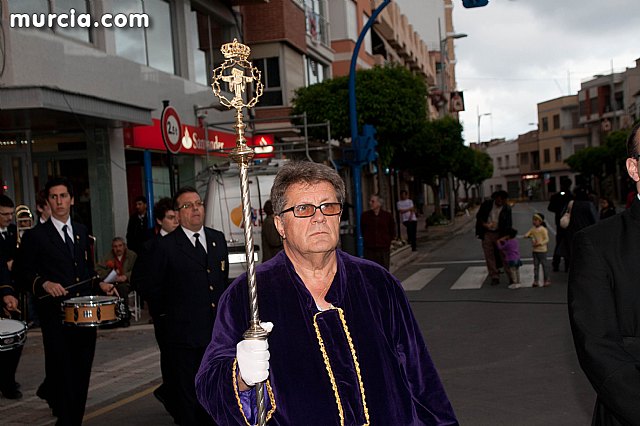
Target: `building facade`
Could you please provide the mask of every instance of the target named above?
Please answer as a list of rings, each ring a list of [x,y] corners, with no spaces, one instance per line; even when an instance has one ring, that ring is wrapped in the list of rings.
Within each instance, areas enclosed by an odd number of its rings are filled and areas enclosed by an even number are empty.
[[[578,95],[570,95],[539,103],[537,107],[538,111],[539,174],[541,179],[537,196],[543,199],[547,199],[554,193],[560,190],[560,180],[569,179],[575,184],[575,175],[565,162],[567,158],[586,146],[588,142],[588,130],[578,124]]]
[[[75,187],[75,215],[89,227],[98,240],[98,253],[107,252],[112,236],[124,234],[133,198],[141,193],[154,200],[169,194],[169,176],[174,174],[178,185],[198,185],[196,177],[207,165],[200,114],[206,110],[210,119],[220,121],[231,118],[230,113],[222,111],[210,88],[212,64],[221,62],[220,45],[240,35],[238,20],[229,1],[137,0],[119,1],[107,0],[50,2],[35,0],[2,0],[2,65],[0,69],[0,143],[1,173],[6,192],[18,203],[34,206],[36,192],[54,175],[68,175]],[[159,125],[165,99],[176,109],[183,124],[189,126],[191,146],[169,160],[161,139]],[[69,13],[73,7],[77,16],[89,16],[94,23],[108,13],[126,19],[146,17],[149,21],[130,22],[130,28],[95,26],[69,28],[57,24],[35,27],[37,18],[47,13]],[[30,27],[18,26],[16,14],[33,21]],[[210,139],[228,140],[224,132],[210,132]],[[138,138],[139,129],[151,130]]]
[[[475,148],[484,151],[492,158],[494,171],[492,177],[483,182],[482,187],[483,194],[488,196],[494,192],[502,190],[507,191],[510,198],[519,199],[521,195],[520,180],[520,171],[518,159],[518,144],[516,140],[495,139],[489,142],[483,142],[480,146],[474,145]]]

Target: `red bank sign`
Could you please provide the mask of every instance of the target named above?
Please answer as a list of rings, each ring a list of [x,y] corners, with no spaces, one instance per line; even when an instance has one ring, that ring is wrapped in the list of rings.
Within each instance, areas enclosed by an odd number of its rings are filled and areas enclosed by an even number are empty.
[[[228,133],[210,129],[205,139],[205,129],[201,127],[195,127],[188,125],[181,125],[180,154],[205,155],[208,149],[210,155],[226,156],[230,150],[236,146],[236,134]],[[167,151],[162,136],[160,120],[153,119],[153,125],[128,128],[123,129],[125,147],[163,151]],[[265,158],[274,156],[273,135],[255,135],[251,137],[246,137],[248,146],[252,147],[256,153],[255,158]]]

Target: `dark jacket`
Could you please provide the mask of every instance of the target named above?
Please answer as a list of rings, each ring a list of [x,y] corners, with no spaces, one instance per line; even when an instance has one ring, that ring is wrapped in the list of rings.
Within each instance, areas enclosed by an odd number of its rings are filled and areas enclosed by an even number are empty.
[[[376,216],[373,210],[369,210],[362,213],[361,220],[361,225],[364,247],[390,250],[391,243],[395,236],[395,225],[393,217],[391,213],[381,209]]]
[[[476,223],[475,227],[476,235],[479,239],[484,239],[484,236],[487,230],[483,225],[483,223],[487,222],[494,204],[494,200],[486,200],[481,205],[476,215]],[[507,235],[510,228],[512,228],[512,214],[510,206],[505,202],[499,216],[497,230],[500,236]]]
[[[127,243],[127,247],[137,253],[137,254],[141,252],[143,248],[143,244],[153,236],[153,228],[148,228],[147,225],[148,218],[146,213],[141,220],[136,212],[130,216],[127,228],[126,237]]]
[[[548,205],[548,210],[554,213],[554,218],[557,231],[558,230],[563,229],[559,225],[561,217],[566,210],[568,203],[573,199],[573,195],[569,192],[562,191],[554,194],[550,197],[550,201]]]
[[[193,348],[206,347],[210,340],[219,298],[228,285],[228,252],[224,234],[216,230],[205,228],[207,251],[207,263],[203,262],[181,226],[174,231],[158,240],[153,259],[150,285],[152,285],[145,294],[151,306],[155,306],[157,311],[166,314],[168,341],[170,345]]]
[[[24,290],[30,292],[36,296],[36,303],[53,315],[59,315],[61,298],[47,297],[43,299],[38,298],[47,294],[41,286],[46,281],[53,281],[67,287],[88,279],[96,275],[93,263],[87,229],[83,224],[72,222],[74,237],[74,255],[72,256],[52,221],[50,220],[45,223],[31,229],[24,233],[14,267],[17,280],[24,287]],[[67,298],[94,294],[97,289],[92,282],[70,288]]]
[[[577,355],[581,366],[597,394],[593,425],[640,425],[640,407],[637,397],[640,393],[640,303],[637,268],[640,249],[640,201],[635,199],[630,209],[607,220],[578,232],[574,237],[569,278],[568,304],[570,321]]]

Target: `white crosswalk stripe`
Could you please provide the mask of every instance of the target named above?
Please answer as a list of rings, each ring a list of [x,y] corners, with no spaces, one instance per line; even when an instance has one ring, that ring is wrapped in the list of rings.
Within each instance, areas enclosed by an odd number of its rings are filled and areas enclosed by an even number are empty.
[[[421,290],[425,286],[445,268],[424,268],[413,274],[402,282],[402,285],[405,291],[414,291]]]
[[[472,266],[466,268],[462,275],[456,281],[451,288],[452,290],[469,289],[477,289],[481,288],[483,283],[487,277],[487,270],[485,266]]]
[[[469,290],[480,289],[487,280],[488,275],[486,266],[468,266],[449,289],[454,290]],[[421,269],[402,281],[402,285],[405,291],[420,291],[441,273],[446,268],[442,267],[431,267]],[[524,264],[520,269],[520,280],[522,288],[532,287],[534,273],[532,264]],[[505,283],[506,279],[501,277],[501,282]],[[542,271],[540,271],[540,281],[542,281]]]

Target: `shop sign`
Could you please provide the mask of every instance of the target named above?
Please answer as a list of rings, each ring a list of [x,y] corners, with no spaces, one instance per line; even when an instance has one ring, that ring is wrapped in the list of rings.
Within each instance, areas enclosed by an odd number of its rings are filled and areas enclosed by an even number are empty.
[[[226,156],[230,150],[236,146],[236,134],[209,129],[205,139],[205,128],[186,125],[181,125],[180,154],[205,155],[209,150],[209,155]],[[160,120],[153,119],[153,125],[147,126],[128,127],[124,129],[124,141],[125,147],[130,148],[146,149],[158,151],[166,151],[162,136]],[[266,158],[274,156],[273,135],[268,134],[246,137],[247,145],[253,147],[256,153],[255,158]]]

